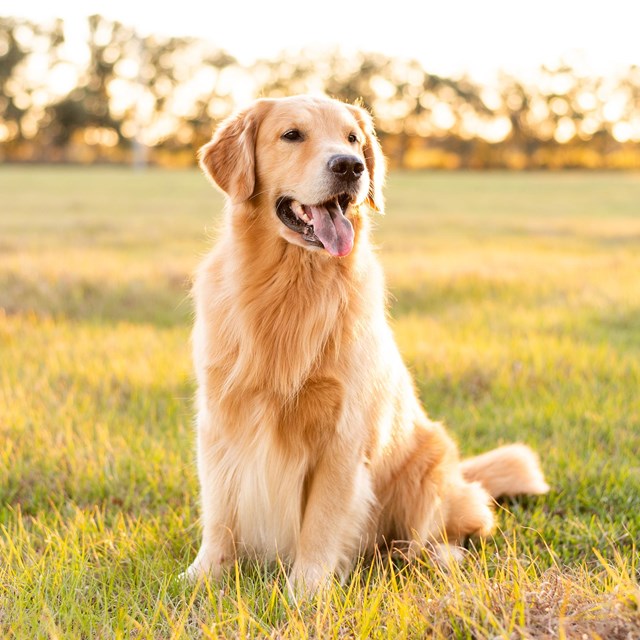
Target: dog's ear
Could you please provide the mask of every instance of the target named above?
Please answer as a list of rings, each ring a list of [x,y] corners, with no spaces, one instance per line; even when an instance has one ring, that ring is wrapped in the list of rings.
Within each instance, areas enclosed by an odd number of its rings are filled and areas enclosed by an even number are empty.
[[[200,166],[215,184],[230,197],[233,202],[244,202],[252,196],[255,186],[255,146],[259,124],[265,113],[266,101],[258,100],[250,107],[237,113],[224,121],[215,132],[212,140],[201,148],[198,154]]]
[[[368,111],[361,107],[356,105],[347,105],[350,110],[355,116],[360,127],[365,135],[365,143],[363,149],[366,164],[369,175],[370,183],[369,191],[367,199],[367,203],[371,208],[380,213],[384,213],[384,201],[382,192],[386,170],[386,162],[379,142],[377,138],[373,124],[373,120]]]

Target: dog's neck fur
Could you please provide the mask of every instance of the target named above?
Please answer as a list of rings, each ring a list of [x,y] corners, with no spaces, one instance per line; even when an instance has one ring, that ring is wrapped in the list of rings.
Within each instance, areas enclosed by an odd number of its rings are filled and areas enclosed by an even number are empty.
[[[375,259],[369,240],[369,226],[366,216],[355,210],[352,217],[356,232],[355,246],[350,255],[342,259],[336,259],[320,251],[310,251],[289,243],[266,228],[262,229],[267,212],[248,204],[229,206],[231,240],[237,249],[233,264],[221,265],[225,272],[224,282],[226,310],[218,309],[226,318],[224,324],[235,328],[231,345],[228,332],[220,331],[217,339],[225,342],[226,351],[235,351],[234,365],[227,373],[222,391],[245,389],[271,391],[289,399],[293,398],[310,378],[330,375],[339,360],[341,350],[347,348],[356,330],[354,319],[372,311],[368,309],[354,308],[360,301],[370,299],[356,294],[369,288],[365,279],[372,277],[371,266]]]

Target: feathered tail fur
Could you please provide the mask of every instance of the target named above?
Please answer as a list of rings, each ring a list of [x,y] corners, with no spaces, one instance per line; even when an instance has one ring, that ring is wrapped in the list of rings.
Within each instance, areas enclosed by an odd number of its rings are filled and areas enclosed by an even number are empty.
[[[526,494],[540,495],[549,492],[549,487],[544,478],[537,455],[527,446],[523,444],[510,444],[462,461],[461,465],[464,477],[469,481],[479,481],[483,487],[493,498]]]

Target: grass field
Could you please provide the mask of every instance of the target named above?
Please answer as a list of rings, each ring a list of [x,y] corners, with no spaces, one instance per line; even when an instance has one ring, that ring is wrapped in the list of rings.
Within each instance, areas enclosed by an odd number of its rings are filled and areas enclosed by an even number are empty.
[[[463,565],[446,570],[421,561],[409,566],[381,560],[357,568],[349,582],[304,603],[288,600],[281,569],[244,563],[220,583],[183,586],[175,578],[193,558],[199,541],[197,487],[194,464],[191,395],[189,275],[213,238],[221,199],[197,172],[0,167],[0,637],[18,638],[178,638],[189,637],[360,638],[431,637],[476,638],[639,638],[640,432],[640,174],[395,174],[388,179],[388,212],[374,232],[392,295],[392,323],[430,415],[446,421],[466,455],[516,439],[538,449],[553,492],[546,497],[501,503],[497,536],[472,549]]]

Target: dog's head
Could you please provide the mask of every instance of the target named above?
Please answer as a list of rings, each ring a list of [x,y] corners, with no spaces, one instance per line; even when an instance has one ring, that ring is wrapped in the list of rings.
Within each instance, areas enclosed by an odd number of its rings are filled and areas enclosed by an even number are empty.
[[[257,214],[271,216],[272,227],[288,242],[313,250],[325,250],[333,256],[345,256],[353,249],[355,234],[352,217],[356,209],[364,203],[376,211],[384,210],[381,191],[384,175],[384,161],[369,114],[362,108],[326,98],[298,96],[282,99],[262,99],[225,121],[217,130],[212,140],[200,150],[200,166],[236,205],[252,200],[257,206],[252,208]]]

